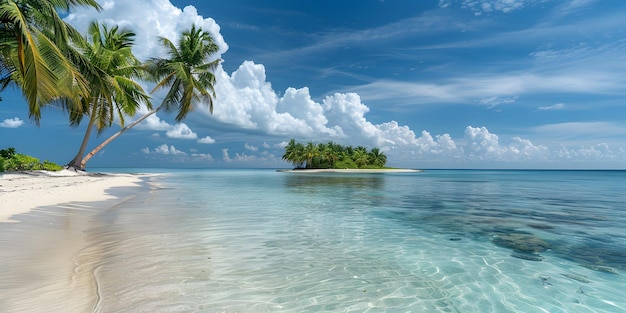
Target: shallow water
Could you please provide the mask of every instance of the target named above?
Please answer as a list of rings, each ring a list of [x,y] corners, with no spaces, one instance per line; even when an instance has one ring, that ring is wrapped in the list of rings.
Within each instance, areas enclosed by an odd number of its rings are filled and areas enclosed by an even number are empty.
[[[626,312],[626,217],[624,211],[626,200],[626,171],[427,171],[422,173],[384,174],[314,174],[280,173],[270,170],[195,170],[179,171],[150,179],[160,188],[89,216],[90,226],[85,235],[85,247],[75,256],[78,272],[88,272],[94,279],[94,312]]]

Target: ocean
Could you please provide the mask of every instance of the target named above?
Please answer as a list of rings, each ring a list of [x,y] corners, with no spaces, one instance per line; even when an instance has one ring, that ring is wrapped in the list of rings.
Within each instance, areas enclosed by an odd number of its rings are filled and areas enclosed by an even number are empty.
[[[427,170],[417,173],[352,174],[326,173],[286,173],[268,169],[236,170],[169,170],[146,179],[146,186],[134,194],[128,193],[124,202],[88,214],[91,225],[85,235],[85,246],[75,258],[78,270],[84,269],[94,278],[97,300],[91,312],[536,312],[626,312],[626,171]],[[145,170],[117,169],[113,171],[149,172]]]

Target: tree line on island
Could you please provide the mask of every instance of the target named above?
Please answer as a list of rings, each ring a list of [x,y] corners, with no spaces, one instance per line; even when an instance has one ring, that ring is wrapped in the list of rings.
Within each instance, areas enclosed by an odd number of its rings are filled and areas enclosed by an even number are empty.
[[[169,54],[166,58],[152,58],[144,62],[137,59],[132,51],[135,34],[130,30],[94,21],[90,24],[86,35],[82,35],[60,17],[76,7],[89,7],[101,11],[101,7],[95,0],[0,0],[0,92],[12,84],[21,90],[28,106],[29,117],[38,125],[41,117],[41,109],[46,106],[60,108],[68,113],[69,125],[76,128],[84,119],[89,124],[75,156],[66,166],[70,168],[84,170],[87,161],[107,144],[132,127],[158,111],[176,112],[176,121],[181,122],[196,104],[208,105],[212,114],[215,77],[213,72],[222,60],[214,57],[219,48],[211,34],[194,25],[180,34],[180,39],[175,43],[166,38],[156,38]],[[85,155],[88,144],[94,130],[100,134],[115,122],[119,122],[122,129]],[[156,109],[152,104],[150,94],[165,88],[166,94]],[[125,117],[134,116],[143,104],[148,109],[147,113],[129,125],[125,125]],[[156,85],[149,93],[142,88],[139,82],[151,82]]]
[[[377,169],[384,168],[387,161],[387,156],[377,148],[368,149],[362,146],[345,146],[332,142],[315,144],[311,140],[305,144],[298,142],[292,138],[285,147],[285,152],[282,159],[294,165],[296,169]]]

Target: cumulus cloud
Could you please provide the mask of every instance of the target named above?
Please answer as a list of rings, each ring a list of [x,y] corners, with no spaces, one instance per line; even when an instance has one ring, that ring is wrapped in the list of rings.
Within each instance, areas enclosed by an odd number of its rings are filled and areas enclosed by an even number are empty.
[[[209,136],[206,136],[206,137],[198,139],[197,142],[203,144],[212,144],[216,142],[214,139]]]
[[[223,148],[222,151],[222,160],[229,163],[230,162],[232,162],[232,160],[229,155],[229,149],[225,148]]]
[[[253,145],[251,145],[247,143],[245,143],[244,148],[251,151],[258,151],[259,149],[259,148]]]
[[[71,14],[65,19],[80,31],[85,32],[90,22],[95,19],[111,24],[116,24],[133,30],[136,34],[134,53],[142,60],[146,60],[163,52],[157,40],[158,37],[165,37],[175,42],[179,34],[194,24],[211,33],[220,48],[218,57],[227,51],[228,47],[221,34],[219,25],[211,18],[205,18],[199,15],[195,7],[187,6],[182,9],[176,7],[167,0],[135,0],[131,1],[113,0],[107,0],[103,5],[103,10],[99,12],[87,9],[79,9]]]
[[[5,128],[17,128],[23,125],[24,123],[25,122],[16,117],[15,117],[11,119],[5,119],[4,121],[0,122],[0,127]]]
[[[150,154],[152,153],[166,155],[184,155],[188,154],[184,152],[176,149],[173,145],[169,146],[167,144],[163,144],[159,146],[158,146],[153,150],[151,150],[147,147],[142,149],[141,151],[146,154]]]
[[[176,124],[172,127],[166,132],[166,136],[170,138],[179,139],[197,139],[197,134],[192,131],[185,123],[178,123],[180,124]]]
[[[466,143],[465,147],[466,155],[469,159],[480,160],[510,161],[523,160],[540,160],[547,159],[549,153],[549,149],[542,145],[535,145],[529,140],[518,137],[514,137],[509,145],[504,145],[499,142],[499,137],[495,134],[490,133],[486,127],[477,127],[467,126],[465,132],[465,137]]]
[[[520,73],[462,77],[436,83],[418,83],[383,80],[357,87],[349,92],[331,94],[319,100],[314,100],[308,88],[288,88],[283,92],[276,92],[266,78],[265,66],[246,60],[230,75],[220,65],[215,72],[217,78],[215,108],[213,116],[204,105],[195,108],[200,113],[190,117],[189,124],[195,129],[209,128],[218,124],[272,137],[288,137],[318,141],[334,140],[338,143],[379,147],[395,159],[406,159],[408,155],[427,159],[493,160],[504,161],[555,158],[598,157],[610,155],[623,155],[623,151],[607,145],[565,146],[557,153],[521,137],[501,138],[484,127],[467,126],[463,138],[454,138],[448,134],[432,134],[425,130],[416,132],[409,127],[392,120],[375,124],[366,117],[370,109],[362,100],[394,99],[395,103],[411,104],[422,103],[478,103],[492,107],[513,102],[524,94],[549,91],[575,93],[623,90],[623,84],[596,71],[556,74]],[[80,11],[68,15],[67,20],[83,32],[91,20],[96,19],[129,27],[137,33],[135,53],[143,60],[162,53],[155,38],[161,36],[176,40],[179,33],[194,23],[211,32],[220,46],[220,55],[229,49],[214,19],[201,17],[193,6],[178,9],[167,0],[140,0],[132,1],[108,0],[103,4],[104,12]],[[485,12],[510,12],[544,1],[538,0],[439,0],[440,8],[458,4],[479,14]],[[201,144],[212,144],[216,141],[208,136],[201,138],[186,124],[170,124],[155,114],[140,124],[138,128],[164,132],[168,138],[195,139]],[[266,150],[283,148],[287,143],[283,141],[275,144],[263,144],[264,152],[259,156],[236,152],[232,158],[227,148],[222,149],[222,161],[227,162],[272,162],[279,159]],[[196,152],[190,154],[164,144],[153,149],[143,148],[143,153],[213,160],[210,155]],[[539,127],[536,131],[566,128],[570,124]],[[260,152],[259,145],[245,144],[244,148],[250,153]],[[538,108],[542,110],[564,109],[563,103]],[[535,58],[550,58],[551,53],[535,54]],[[13,118],[0,124],[22,122]],[[401,27],[397,33],[404,33],[407,27]]]
[[[206,107],[198,106],[197,110],[204,113],[207,118],[202,118],[200,122],[209,125],[215,121],[271,135],[320,140],[332,140],[345,143],[349,142],[356,145],[379,146],[416,142],[415,133],[407,127],[394,121],[377,124],[371,123],[365,116],[370,110],[357,93],[337,93],[327,96],[320,102],[313,101],[308,88],[288,88],[281,97],[272,88],[266,78],[264,66],[247,60],[238,69],[231,74],[226,73],[221,67],[217,69],[216,102],[212,116]]]
[[[166,131],[170,130],[174,127],[165,121],[161,120],[156,114],[151,115],[140,123],[134,128],[140,129],[160,131]],[[138,118],[148,113],[148,109],[144,107],[140,108],[137,113],[136,118]]]

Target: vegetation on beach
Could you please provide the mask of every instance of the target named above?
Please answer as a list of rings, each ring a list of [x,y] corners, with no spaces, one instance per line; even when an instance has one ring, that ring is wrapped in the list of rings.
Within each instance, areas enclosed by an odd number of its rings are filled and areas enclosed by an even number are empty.
[[[100,5],[94,0],[65,0],[51,1],[29,0],[0,0],[0,91],[11,85],[19,87],[28,105],[29,117],[38,124],[41,117],[41,107],[51,104],[68,112],[70,125],[77,126],[85,118],[88,122],[88,127],[75,157],[66,166],[70,168],[84,170],[87,161],[107,144],[129,129],[161,109],[168,112],[177,111],[176,121],[181,122],[197,103],[208,105],[212,114],[215,78],[213,72],[221,60],[213,57],[219,49],[211,34],[193,25],[187,31],[183,31],[178,42],[174,43],[165,37],[158,39],[168,52],[168,58],[153,58],[142,64],[132,53],[134,33],[130,30],[122,29],[115,25],[100,24],[92,22],[85,38],[59,16],[77,7],[91,7],[100,11]],[[93,130],[100,134],[105,129],[111,127],[114,122],[119,122],[123,128],[87,154],[86,149]],[[150,98],[141,87],[140,82],[153,82],[157,84],[152,91],[169,88],[159,107],[153,110]],[[124,126],[124,117],[133,117],[142,105],[150,111],[129,125]]]
[[[285,147],[285,152],[282,159],[293,164],[296,169],[380,169],[384,168],[387,161],[386,155],[377,148],[368,149],[362,146],[344,146],[332,142],[315,144],[311,141],[305,144],[297,142],[292,138]]]
[[[27,155],[16,153],[15,148],[8,148],[0,150],[0,172],[9,171],[16,171],[39,170],[58,171],[62,169],[62,166],[46,160],[42,162],[38,159],[34,157]]]

